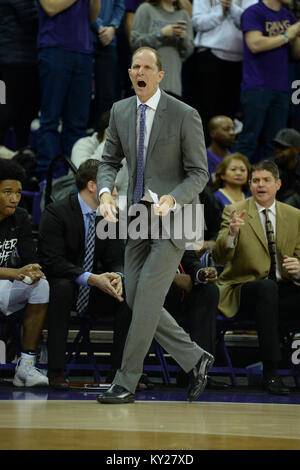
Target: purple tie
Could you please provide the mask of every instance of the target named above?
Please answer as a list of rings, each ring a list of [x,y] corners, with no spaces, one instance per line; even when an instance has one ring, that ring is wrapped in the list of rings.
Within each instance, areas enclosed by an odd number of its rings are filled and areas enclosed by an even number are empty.
[[[138,152],[137,167],[136,186],[134,192],[134,200],[133,198],[134,203],[138,203],[141,200],[145,193],[144,174],[144,145],[145,129],[145,125],[146,111],[147,105],[140,104],[140,118],[139,139]]]

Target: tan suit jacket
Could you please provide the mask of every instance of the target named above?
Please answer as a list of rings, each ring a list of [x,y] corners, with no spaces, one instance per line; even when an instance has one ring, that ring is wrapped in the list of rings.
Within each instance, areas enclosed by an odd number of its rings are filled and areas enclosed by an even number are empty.
[[[266,278],[270,268],[270,258],[266,239],[254,198],[250,198],[233,205],[226,206],[223,212],[223,220],[213,253],[214,260],[218,264],[226,264],[217,282],[220,292],[219,308],[225,316],[232,317],[239,311],[241,287],[245,283]],[[276,201],[276,246],[280,273],[283,280],[293,280],[282,267],[283,255],[300,258],[300,210],[286,204]],[[239,213],[245,208],[246,212],[244,217],[245,225],[241,227],[233,248],[228,248],[227,243],[228,239],[230,214],[234,205]]]

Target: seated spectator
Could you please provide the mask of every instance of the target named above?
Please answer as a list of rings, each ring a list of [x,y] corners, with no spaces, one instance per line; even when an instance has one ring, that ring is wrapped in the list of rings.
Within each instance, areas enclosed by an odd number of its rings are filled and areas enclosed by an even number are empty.
[[[217,278],[217,272],[215,268],[209,267],[204,267],[198,259],[194,251],[189,250],[184,253],[180,266],[166,297],[164,306],[176,320],[189,334],[192,340],[211,354],[215,356],[216,330],[216,321],[219,293],[215,283]],[[228,388],[228,385],[221,382],[217,382],[209,376],[207,386],[210,388]],[[189,377],[186,373],[186,381]]]
[[[149,0],[140,5],[136,11],[133,25],[131,33],[131,46],[134,51],[143,46],[151,47],[157,50],[161,56],[164,67],[165,75],[161,83],[161,88],[165,91],[177,97],[181,97],[182,93],[182,82],[181,78],[182,66],[183,61],[189,57],[193,52],[194,48],[193,41],[193,31],[191,18],[187,12],[180,4],[179,0]]]
[[[232,119],[236,118],[240,104],[240,86],[242,78],[243,38],[240,28],[240,19],[243,11],[259,0],[222,0],[213,2],[209,0],[193,0],[193,26],[196,33],[195,42],[196,53],[195,68],[195,89],[194,94],[195,106],[202,118],[205,137],[208,137],[208,122],[215,115],[223,114],[228,116]]]
[[[249,190],[248,179],[251,167],[247,158],[243,155],[239,153],[233,153],[230,155],[226,156],[218,166],[215,175],[215,180],[212,186],[214,192],[214,196],[220,206],[222,211],[226,205],[231,204],[244,200],[248,195]]]
[[[35,367],[38,346],[47,311],[49,296],[49,285],[37,261],[36,251],[31,232],[31,224],[27,212],[23,209],[17,207],[21,199],[22,187],[22,182],[25,176],[23,168],[14,162],[0,159],[0,311],[5,315],[10,315],[24,308],[25,310],[23,325],[23,336],[21,356],[18,361],[13,382],[16,387],[48,386],[48,378]]]
[[[88,159],[91,158],[99,160],[101,159],[105,143],[106,134],[106,130],[109,124],[110,110],[102,114],[92,136],[84,137],[78,140],[73,146],[71,156],[71,160],[78,170],[80,165]]]
[[[275,0],[271,2],[263,0],[246,9],[241,18],[241,26],[244,36],[243,69],[243,76],[241,88],[241,98],[243,129],[239,137],[236,150],[247,156],[251,164],[261,158],[260,151],[264,158],[269,158],[273,156],[274,147],[273,140],[278,131],[286,127],[289,113],[290,105],[289,58],[292,57],[296,62],[300,57],[300,25],[293,13],[287,10],[284,6],[288,4],[289,0]],[[260,147],[257,146],[260,139]]]
[[[223,212],[223,222],[213,253],[214,260],[225,266],[217,281],[220,293],[219,310],[227,317],[254,321],[257,329],[260,352],[263,365],[263,387],[270,393],[283,395],[290,392],[282,382],[277,370],[281,355],[279,336],[279,323],[290,320],[299,321],[299,313],[300,291],[299,287],[300,273],[300,210],[275,200],[275,196],[281,185],[277,165],[270,161],[261,161],[252,167],[250,178],[251,197],[242,202],[226,206]]]
[[[209,122],[209,133],[211,141],[210,145],[207,149],[207,154],[208,168],[212,182],[214,179],[214,175],[216,168],[225,156],[231,154],[231,149],[234,144],[235,140],[235,128],[232,119],[226,116],[214,116]]]
[[[64,375],[67,336],[71,311],[75,311],[80,315],[95,317],[99,314],[109,312],[118,315],[122,308],[126,309],[126,304],[123,300],[122,293],[122,280],[124,249],[124,243],[117,239],[102,239],[95,235],[95,228],[100,219],[96,218],[96,210],[99,204],[96,179],[99,161],[94,159],[90,159],[80,165],[76,175],[76,182],[78,193],[73,193],[61,201],[56,202],[48,205],[41,217],[39,232],[38,254],[49,279],[50,287],[50,297],[48,315],[48,369],[49,385],[62,390],[68,389],[68,384]]]
[[[293,129],[281,129],[276,135],[274,141],[274,155],[275,161],[279,168],[280,178],[282,183],[277,195],[277,199],[282,202],[284,202],[300,209],[300,133]]]

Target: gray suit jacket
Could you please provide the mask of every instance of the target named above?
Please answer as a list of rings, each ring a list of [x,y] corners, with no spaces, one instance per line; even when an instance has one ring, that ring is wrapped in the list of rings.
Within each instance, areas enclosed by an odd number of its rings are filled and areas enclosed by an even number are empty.
[[[148,146],[145,167],[145,185],[160,196],[167,194],[173,196],[177,204],[182,207],[186,204],[199,204],[199,194],[204,188],[209,178],[206,151],[201,120],[196,110],[162,91],[160,100],[155,114]],[[137,140],[136,131],[137,109],[136,95],[115,103],[112,108],[109,126],[106,137],[106,143],[98,171],[97,182],[98,190],[107,187],[112,191],[121,160],[125,157],[127,162],[128,172],[128,207],[132,204],[134,190],[136,182],[137,160]],[[177,247],[184,248],[186,240],[172,239]]]

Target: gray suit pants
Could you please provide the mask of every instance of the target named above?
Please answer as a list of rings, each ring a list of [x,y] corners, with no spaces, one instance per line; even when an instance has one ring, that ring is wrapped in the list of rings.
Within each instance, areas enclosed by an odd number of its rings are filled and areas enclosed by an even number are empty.
[[[151,345],[153,338],[175,359],[185,372],[189,372],[197,363],[204,352],[197,344],[191,341],[190,337],[176,322],[173,318],[163,307],[166,295],[173,280],[184,251],[178,248],[169,239],[145,240],[135,240],[129,239],[126,246],[125,255],[125,287],[127,303],[132,310],[132,320],[129,330],[124,350],[121,368],[117,372],[113,382],[134,393],[143,369],[143,361]]]

